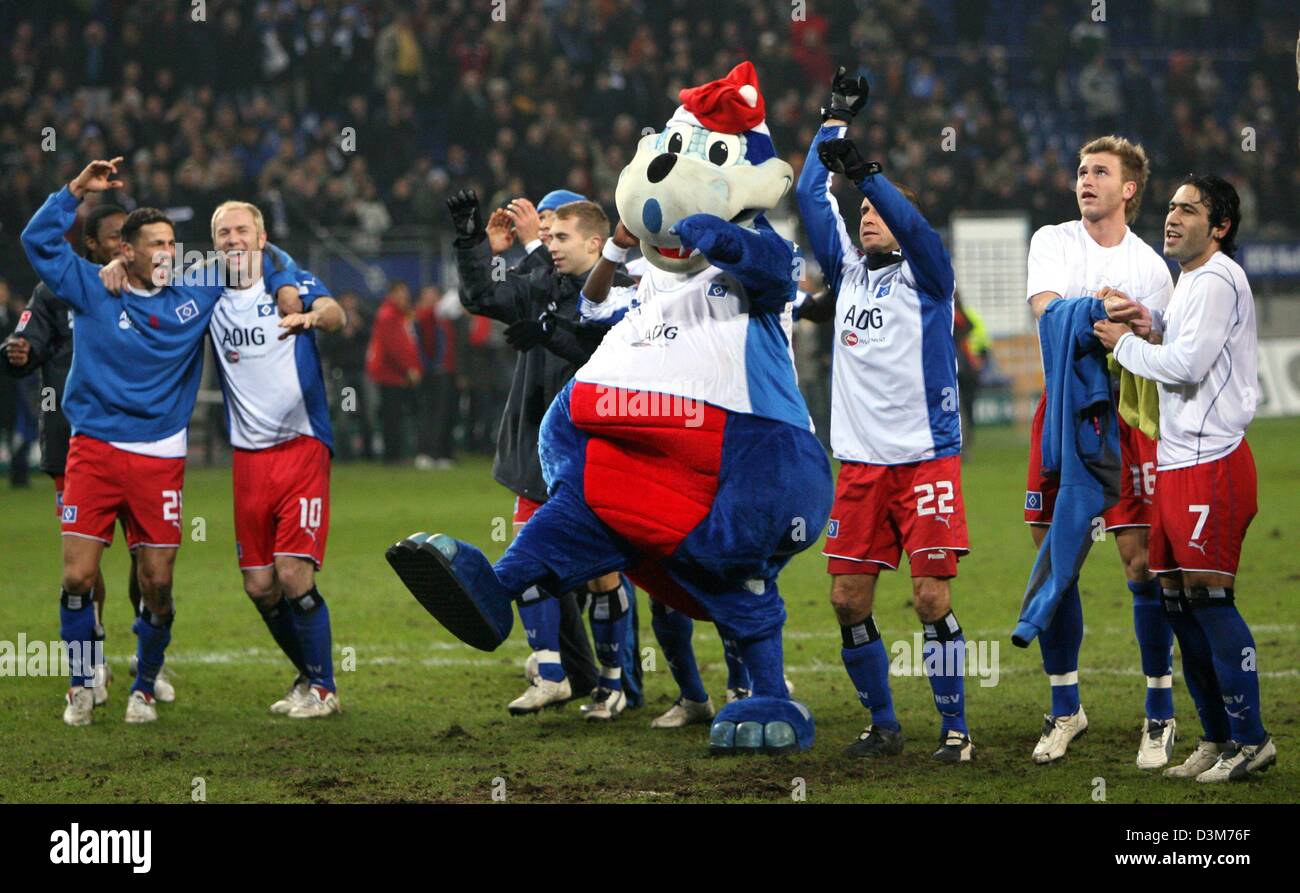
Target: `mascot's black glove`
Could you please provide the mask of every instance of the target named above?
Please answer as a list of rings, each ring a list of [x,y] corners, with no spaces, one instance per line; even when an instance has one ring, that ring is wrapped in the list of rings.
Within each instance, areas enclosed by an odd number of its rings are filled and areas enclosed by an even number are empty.
[[[824,166],[831,172],[843,175],[857,184],[867,176],[881,171],[881,166],[875,162],[868,163],[863,160],[854,143],[850,139],[839,138],[826,140],[818,144],[818,155]]]
[[[475,243],[487,234],[482,221],[476,191],[472,190],[461,190],[447,200],[447,205],[452,217],[457,239],[467,242]]]
[[[821,109],[822,121],[834,118],[849,122],[860,112],[867,102],[869,94],[869,85],[864,76],[850,78],[845,67],[840,65],[832,81],[829,104]]]
[[[543,313],[535,320],[520,320],[507,327],[504,333],[505,339],[510,347],[522,353],[539,346],[544,346],[549,343],[557,327],[557,317],[548,311]]]

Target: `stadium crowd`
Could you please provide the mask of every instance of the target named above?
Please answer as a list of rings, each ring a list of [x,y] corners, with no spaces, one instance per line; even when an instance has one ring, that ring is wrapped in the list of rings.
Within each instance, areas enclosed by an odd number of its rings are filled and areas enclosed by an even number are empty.
[[[1246,230],[1254,235],[1291,222],[1300,185],[1296,121],[1281,104],[1292,87],[1291,34],[1260,29],[1277,0],[1167,0],[1138,8],[1111,8],[1112,22],[1096,23],[1059,2],[1031,3],[1023,16],[998,18],[987,0],[811,3],[797,22],[786,2],[712,2],[623,0],[542,0],[507,3],[505,23],[466,0],[210,0],[199,23],[186,3],[79,3],[52,1],[0,7],[0,277],[14,310],[36,281],[19,248],[18,233],[53,187],[70,179],[84,159],[126,155],[130,174],[112,199],[123,206],[158,205],[178,223],[177,240],[204,243],[210,213],[222,198],[238,195],[263,207],[272,239],[298,250],[323,227],[346,236],[355,251],[376,252],[398,234],[441,243],[451,235],[444,201],[454,189],[473,185],[489,206],[565,187],[612,209],[614,186],[644,127],[664,120],[681,86],[712,78],[742,57],[752,59],[764,82],[774,143],[798,174],[834,60],[859,59],[874,94],[858,137],[898,180],[914,185],[932,221],[960,210],[1029,209],[1033,227],[1075,216],[1072,149],[1087,135],[1114,130],[1141,138],[1157,163],[1149,189],[1163,197],[1188,169],[1222,170],[1241,192]],[[391,305],[396,284],[381,294],[351,296],[355,322],[326,349],[334,377],[407,392],[452,416],[464,408],[459,449],[491,450],[493,425],[508,382],[509,352],[488,324],[457,314],[436,283],[411,283],[401,338],[383,341],[422,368],[417,376],[363,375],[370,327],[395,316],[375,311],[378,298]],[[400,454],[446,459],[452,450],[431,431],[411,431]],[[1160,202],[1147,202],[1134,229],[1143,234],[1160,226]],[[1182,49],[1149,52],[1138,35],[1158,36]],[[371,422],[364,412],[356,450],[369,455]],[[390,433],[408,415],[394,409],[385,416]],[[15,427],[7,409],[0,428]],[[1247,138],[1258,151],[1238,151]]]

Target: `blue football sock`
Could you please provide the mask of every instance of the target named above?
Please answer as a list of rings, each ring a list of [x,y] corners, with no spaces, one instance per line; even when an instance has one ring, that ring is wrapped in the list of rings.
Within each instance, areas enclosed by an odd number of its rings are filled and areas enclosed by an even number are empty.
[[[954,731],[969,735],[964,710],[965,642],[963,632],[953,613],[949,611],[945,616],[931,623],[923,623],[923,667],[931,686],[936,707],[941,716],[941,732]]]
[[[298,637],[310,685],[322,687],[331,692],[337,691],[333,671],[331,630],[328,607],[317,588],[313,587],[301,597],[288,599],[292,610],[293,621]]]
[[[1232,735],[1223,700],[1214,671],[1213,653],[1205,633],[1180,589],[1163,589],[1163,598],[1167,619],[1177,639],[1182,661],[1184,684],[1195,705],[1206,739],[1221,744],[1230,740]]]
[[[621,583],[627,594],[629,602],[629,610],[625,621],[624,645],[621,652],[622,670],[622,684],[629,708],[639,708],[644,701],[638,614],[637,610],[635,585],[625,576],[620,575]]]
[[[1211,604],[1193,607],[1193,614],[1205,632],[1213,653],[1213,664],[1234,741],[1244,745],[1258,745],[1268,737],[1261,718],[1256,645],[1249,628],[1232,601],[1231,590],[1210,589]],[[1227,591],[1226,603],[1215,604],[1214,592]]]
[[[597,659],[601,666],[601,686],[621,691],[622,650],[625,646],[630,619],[628,592],[621,584],[608,591],[591,593],[589,617]]]
[[[897,730],[901,728],[894,710],[889,683],[889,658],[872,617],[868,616],[863,622],[847,626],[841,626],[842,638],[842,660],[861,702],[870,712],[873,724],[888,729]]]
[[[278,602],[268,608],[257,602],[254,603],[268,629],[276,642],[295,667],[300,675],[308,676],[303,658],[303,654],[290,606],[287,600],[282,596]]]
[[[1038,638],[1045,671],[1051,684],[1051,715],[1056,716],[1073,715],[1080,707],[1078,683],[1078,659],[1083,637],[1083,622],[1081,601],[1077,581],[1062,596],[1051,622]]]
[[[698,669],[692,644],[693,622],[691,618],[656,601],[651,602],[652,615],[651,624],[653,632],[663,651],[671,673],[682,697],[695,702],[703,702],[709,699]]]
[[[130,690],[144,692],[152,696],[154,692],[155,681],[164,664],[165,658],[165,650],[171,639],[171,630],[175,615],[174,610],[165,615],[154,614],[142,602],[139,615],[132,626],[137,636],[137,669],[136,678]]]
[[[729,642],[723,639],[724,657],[728,670],[727,689],[752,689],[752,680],[749,671],[740,656],[738,646],[733,642]]]
[[[91,593],[74,595],[62,589],[60,600],[61,639],[67,646],[70,669],[70,687],[92,686],[94,673],[93,654],[96,622]]]
[[[1154,577],[1142,583],[1128,581],[1128,587],[1133,596],[1134,627],[1140,651],[1142,667],[1147,682],[1145,712],[1148,719],[1167,720],[1174,717],[1174,707],[1172,687],[1172,653],[1173,633],[1161,602],[1161,588],[1158,579]]]
[[[518,611],[529,646],[537,654],[539,674],[542,678],[554,682],[562,681],[566,676],[560,657],[560,641],[561,607],[558,600],[548,596],[534,586],[525,592],[518,604]]]

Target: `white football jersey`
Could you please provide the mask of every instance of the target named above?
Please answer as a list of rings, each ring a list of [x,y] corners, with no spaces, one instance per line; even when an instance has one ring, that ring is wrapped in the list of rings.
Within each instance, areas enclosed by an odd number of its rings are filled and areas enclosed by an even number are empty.
[[[693,275],[674,274],[649,265],[636,288],[614,288],[599,305],[583,300],[583,317],[608,321],[622,314],[594,354],[575,374],[576,380],[632,390],[644,390],[699,400],[731,411],[761,416],[812,430],[812,423],[796,382],[790,334],[793,324],[791,302],[779,313],[750,314],[744,288],[736,279],[713,265]]]
[[[230,439],[233,447],[254,450],[272,447],[303,435],[315,437],[332,448],[332,438],[320,360],[312,331],[281,340],[280,318],[274,297],[266,292],[264,279],[245,289],[227,288],[218,302],[208,327],[220,370]],[[305,308],[324,291],[312,275],[304,273],[298,280]]]
[[[1241,266],[1222,253],[1216,253],[1201,267],[1181,275],[1164,315],[1163,342],[1156,346],[1127,332],[1113,349],[1117,362],[1137,375],[1159,382],[1160,430],[1157,467],[1164,470],[1211,462],[1226,456],[1239,445],[1256,410],[1258,398],[1256,321],[1251,289]]]
[[[1088,233],[1080,219],[1069,222],[1041,227],[1032,237],[1028,260],[1027,298],[1042,292],[1053,292],[1064,298],[1092,297],[1103,287],[1118,289],[1153,310],[1161,310],[1167,305],[1173,289],[1173,280],[1168,266],[1160,254],[1127,228],[1123,240],[1114,247],[1102,247]]]

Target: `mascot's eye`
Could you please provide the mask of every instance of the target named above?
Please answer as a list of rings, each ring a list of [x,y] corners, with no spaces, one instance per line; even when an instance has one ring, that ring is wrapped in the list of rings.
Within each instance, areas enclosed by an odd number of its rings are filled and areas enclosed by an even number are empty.
[[[677,154],[681,153],[684,147],[684,140],[682,134],[678,132],[674,132],[669,137],[667,143],[667,151],[672,154]]]
[[[711,164],[721,167],[742,163],[744,154],[740,137],[736,135],[717,133],[709,133],[705,141],[705,155]]]

